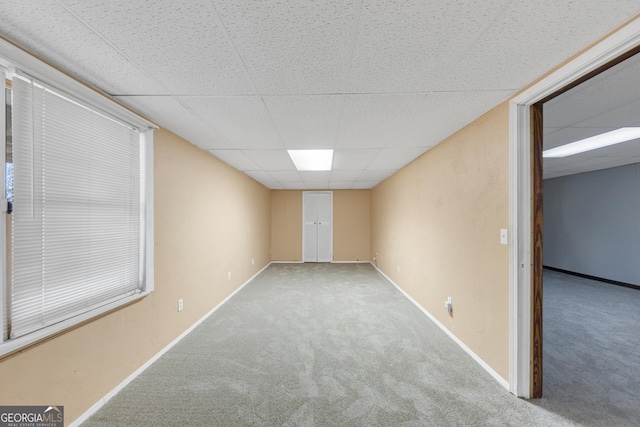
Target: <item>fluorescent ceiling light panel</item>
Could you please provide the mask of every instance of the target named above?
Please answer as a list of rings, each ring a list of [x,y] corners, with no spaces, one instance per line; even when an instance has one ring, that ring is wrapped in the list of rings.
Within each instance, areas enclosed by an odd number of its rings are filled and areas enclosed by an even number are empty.
[[[325,149],[317,150],[309,149],[307,150],[287,150],[298,171],[330,171],[332,167],[333,155],[333,149]]]
[[[640,138],[640,127],[625,127],[564,145],[543,151],[543,158],[559,158],[581,153],[628,141],[635,139]]]

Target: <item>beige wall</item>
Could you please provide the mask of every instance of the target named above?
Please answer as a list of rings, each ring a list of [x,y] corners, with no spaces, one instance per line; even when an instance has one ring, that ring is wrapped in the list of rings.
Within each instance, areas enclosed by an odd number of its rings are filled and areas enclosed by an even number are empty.
[[[370,190],[333,190],[333,261],[345,261],[368,260],[370,247]],[[277,261],[302,261],[302,190],[272,190],[272,260]]]
[[[449,138],[372,190],[371,199],[371,257],[377,256],[377,266],[499,374],[508,381],[509,327],[509,246],[499,244],[499,229],[509,227],[509,120],[508,103],[505,102]],[[449,295],[453,300],[453,316],[444,311],[444,302]]]
[[[269,262],[271,213],[270,206],[270,191],[261,185],[167,131],[159,130],[155,136],[155,291],[144,299],[101,318],[0,361],[0,404],[55,404],[65,405],[66,422],[71,422],[89,408]],[[177,312],[177,298],[184,298],[184,311]],[[228,271],[232,273],[231,280],[226,279]]]
[[[272,220],[271,224],[272,246],[271,256],[273,261],[302,261],[302,191],[294,190],[271,190],[271,216]]]
[[[370,244],[370,190],[333,190],[333,256],[335,261],[356,261],[369,260]]]

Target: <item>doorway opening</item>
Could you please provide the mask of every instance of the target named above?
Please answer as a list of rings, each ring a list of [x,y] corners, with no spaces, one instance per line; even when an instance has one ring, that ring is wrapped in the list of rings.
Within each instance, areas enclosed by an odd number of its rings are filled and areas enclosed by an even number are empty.
[[[635,332],[640,319],[640,267],[637,262],[640,251],[640,131],[640,87],[640,55],[636,54],[543,103],[542,177],[542,263],[541,280],[542,298],[543,398],[534,403],[564,415],[577,422],[613,425],[633,424],[640,416],[637,399],[640,388],[640,358],[635,355],[640,344],[640,336]],[[587,142],[615,142],[610,137],[624,133],[630,133],[618,143],[557,158],[553,151],[588,138]]]
[[[543,107],[544,103],[634,55],[640,51],[640,21],[636,19],[511,100],[510,105],[510,220],[511,228],[510,273],[510,391],[524,398],[541,397],[543,391],[542,290],[543,264],[542,241],[543,236],[542,219],[542,193]]]

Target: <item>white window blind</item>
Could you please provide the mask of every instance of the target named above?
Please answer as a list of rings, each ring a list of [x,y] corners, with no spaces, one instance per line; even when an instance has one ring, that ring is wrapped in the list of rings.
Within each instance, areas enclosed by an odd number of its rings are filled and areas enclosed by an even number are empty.
[[[8,140],[6,130],[6,104],[7,100],[6,93],[6,70],[0,66],[0,78],[2,82],[0,94],[0,129],[3,133],[3,139],[4,143],[0,151],[0,167],[3,177],[0,183],[0,204],[2,202],[0,226],[0,272],[2,272],[0,279],[0,315],[1,331],[0,344],[6,339],[8,334],[8,319],[6,315],[7,303],[7,275],[6,271],[7,263],[7,248],[6,241],[7,237],[6,230],[6,211],[8,206],[6,201],[7,189],[6,152],[6,145]]]
[[[12,114],[13,128],[14,191],[12,235],[12,269],[10,309],[10,338],[16,338],[143,291],[144,287],[144,173],[141,136],[138,130],[91,109],[39,83],[14,77]]]

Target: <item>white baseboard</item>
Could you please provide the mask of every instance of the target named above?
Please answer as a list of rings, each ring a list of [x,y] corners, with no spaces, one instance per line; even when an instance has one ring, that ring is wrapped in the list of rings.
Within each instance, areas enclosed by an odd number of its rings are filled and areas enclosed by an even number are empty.
[[[354,260],[336,261],[334,260],[329,263],[336,264],[345,264],[362,263],[367,264],[371,262],[368,260]],[[271,261],[271,264],[291,264],[306,263],[303,261],[285,261],[279,260],[281,261]]]
[[[408,299],[425,314],[441,329],[483,368],[501,385],[508,390],[510,389],[509,382],[502,377],[476,354],[471,349],[452,333],[430,313],[400,287],[375,265],[371,263],[374,268],[394,286]]]
[[[339,261],[331,261],[331,264],[369,264],[372,262],[368,260],[354,259],[355,260]],[[271,264],[304,264],[304,261],[271,261]]]
[[[163,355],[180,341],[223,305],[257,276],[273,263],[270,262],[223,300],[170,343],[162,349],[149,360],[123,381],[74,421],[68,427],[74,427],[79,426],[102,407],[119,392]]]
[[[333,260],[335,261],[331,261],[331,263],[336,264],[368,264],[371,262],[368,260],[353,260],[341,261],[337,261]]]

